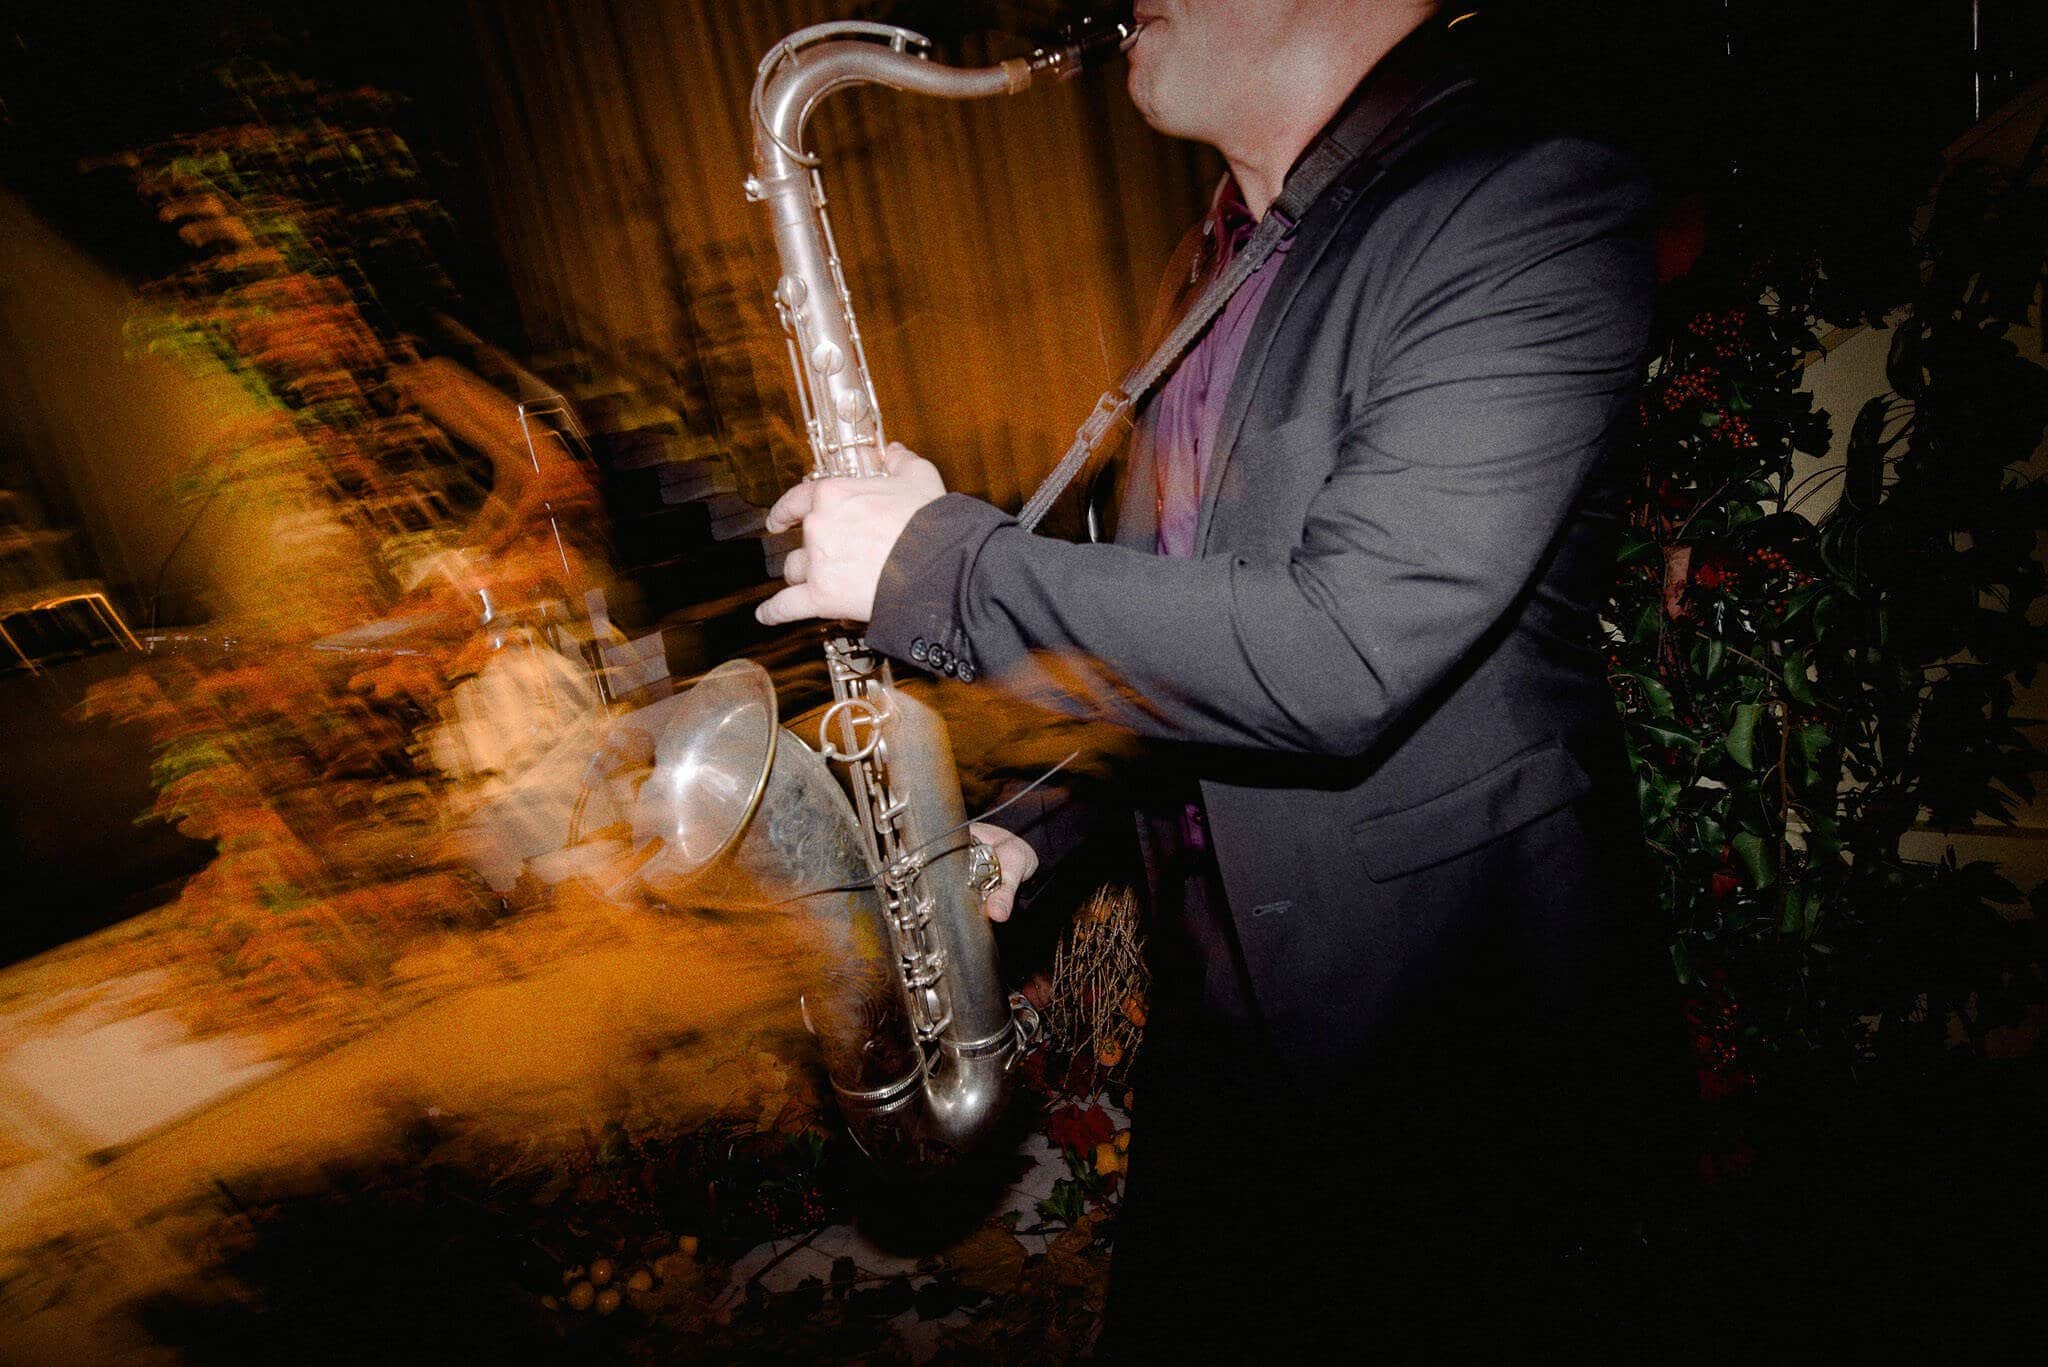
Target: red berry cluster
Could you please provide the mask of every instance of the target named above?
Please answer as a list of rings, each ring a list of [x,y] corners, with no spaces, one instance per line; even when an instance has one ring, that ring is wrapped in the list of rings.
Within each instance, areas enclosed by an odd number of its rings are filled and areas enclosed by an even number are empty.
[[[1722,360],[1730,360],[1741,354],[1743,337],[1750,323],[1749,310],[1738,308],[1719,313],[1709,312],[1695,316],[1688,324],[1687,331],[1707,346],[1715,357]]]
[[[1758,441],[1749,423],[1743,415],[1732,413],[1724,413],[1722,420],[1711,429],[1716,438],[1737,449],[1752,449],[1758,446]]]
[[[1795,570],[1791,561],[1782,551],[1770,548],[1756,548],[1749,552],[1748,559],[1761,573],[1770,574],[1792,575]]]
[[[1736,563],[1721,555],[1702,555],[1695,563],[1691,579],[1697,586],[1709,590],[1725,589],[1737,583],[1740,577],[1740,569]]]
[[[1695,996],[1686,1001],[1686,1017],[1692,1031],[1691,1040],[1697,1067],[1700,1095],[1707,1101],[1730,1096],[1755,1085],[1757,1076],[1744,1064],[1737,1041],[1740,1035],[1739,1007],[1726,993],[1717,991],[1708,996]]]
[[[747,1201],[748,1211],[767,1227],[773,1237],[782,1237],[826,1224],[830,1216],[830,1207],[824,1193],[815,1185],[799,1194],[770,1187],[758,1188]]]
[[[1782,616],[1789,605],[1789,584],[1810,582],[1811,576],[1797,573],[1791,560],[1781,551],[1768,548],[1758,548],[1749,552],[1747,559],[1756,576],[1772,584],[1762,600],[1772,613]]]
[[[1671,376],[1663,385],[1660,400],[1666,412],[1676,412],[1692,404],[1718,403],[1721,399],[1720,376],[1711,370],[1690,370]]]

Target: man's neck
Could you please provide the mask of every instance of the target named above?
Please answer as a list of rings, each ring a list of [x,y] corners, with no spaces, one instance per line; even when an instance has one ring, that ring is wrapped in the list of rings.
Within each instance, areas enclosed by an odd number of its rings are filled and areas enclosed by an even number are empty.
[[[1290,59],[1268,66],[1273,85],[1259,115],[1226,142],[1217,145],[1254,220],[1261,220],[1279,196],[1291,167],[1366,76],[1402,40],[1432,16],[1429,8],[1404,9],[1391,6],[1371,9],[1347,26],[1339,41],[1303,41]]]

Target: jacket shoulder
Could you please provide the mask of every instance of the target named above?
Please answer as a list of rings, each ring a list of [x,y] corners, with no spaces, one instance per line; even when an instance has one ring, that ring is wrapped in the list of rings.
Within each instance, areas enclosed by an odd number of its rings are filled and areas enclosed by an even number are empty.
[[[1337,230],[1344,266],[1331,283],[1340,296],[1351,291],[1387,326],[1418,297],[1438,301],[1449,281],[1473,282],[1520,268],[1596,238],[1613,240],[1630,256],[1647,253],[1654,217],[1651,185],[1636,160],[1610,143],[1584,134],[1532,126],[1497,106],[1481,105],[1432,132],[1426,142],[1376,181],[1367,168]]]
[[[1548,127],[1518,118],[1515,110],[1480,96],[1424,135],[1419,146],[1376,182],[1370,166],[1356,169],[1354,183],[1377,208],[1374,220],[1446,222],[1498,213],[1524,217],[1531,209],[1566,199],[1590,206],[1605,202],[1623,210],[1646,210],[1652,194],[1647,175],[1633,157],[1610,142],[1587,133]]]

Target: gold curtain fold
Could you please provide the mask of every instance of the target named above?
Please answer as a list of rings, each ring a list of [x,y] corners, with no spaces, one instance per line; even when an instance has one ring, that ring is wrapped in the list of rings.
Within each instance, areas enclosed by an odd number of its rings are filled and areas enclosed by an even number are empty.
[[[1203,208],[1218,165],[1208,153],[1154,136],[1128,105],[1118,67],[1009,99],[950,104],[869,88],[833,96],[812,123],[834,223],[890,434],[938,462],[952,485],[1014,507],[1058,457],[1093,401],[1132,361],[1160,267],[1181,231]],[[778,272],[764,214],[742,197],[751,152],[746,102],[758,57],[782,36],[813,23],[853,16],[851,6],[807,0],[472,0],[470,15],[490,94],[485,176],[523,320],[537,348],[582,354],[677,408],[691,431],[732,451],[744,494],[764,502],[808,467],[769,291]]]

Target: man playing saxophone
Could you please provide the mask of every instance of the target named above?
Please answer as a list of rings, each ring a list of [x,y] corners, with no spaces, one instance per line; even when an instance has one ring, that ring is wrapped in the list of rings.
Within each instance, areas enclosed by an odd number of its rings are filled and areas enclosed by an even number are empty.
[[[863,620],[875,651],[1149,736],[1184,786],[1145,805],[1160,954],[1105,1346],[1113,1352],[1448,1351],[1572,1344],[1584,1330],[1570,1288],[1574,1219],[1616,1174],[1652,969],[1637,949],[1639,841],[1613,707],[1593,643],[1623,480],[1606,448],[1640,374],[1650,312],[1649,194],[1628,161],[1596,142],[1532,132],[1462,59],[1457,14],[1422,0],[1142,0],[1127,87],[1155,129],[1216,146],[1230,174],[1168,276],[1202,289],[1274,213],[1285,230],[1144,405],[1106,500],[1111,532],[1099,545],[1040,538],[988,503],[947,490],[931,463],[891,446],[880,478],[808,481],[776,504],[768,525],[805,532],[760,620]],[[1044,852],[987,829],[1004,867],[995,916]],[[1287,196],[1339,144],[1358,153],[1303,205]],[[1341,140],[1377,102],[1399,138]]]

